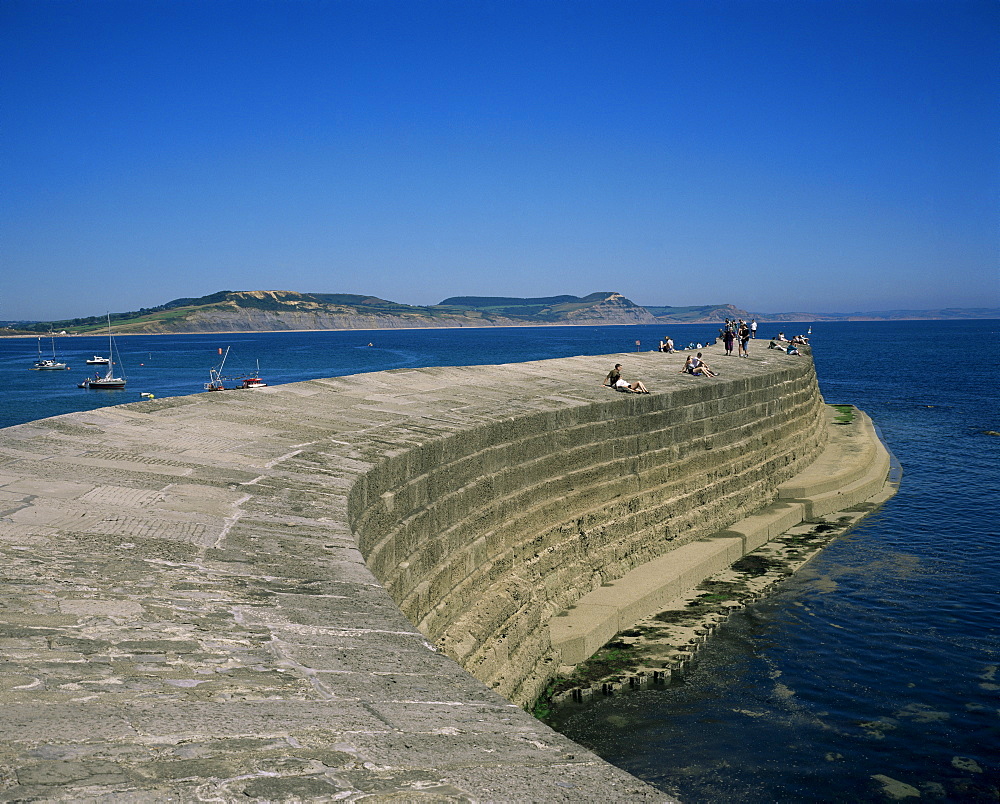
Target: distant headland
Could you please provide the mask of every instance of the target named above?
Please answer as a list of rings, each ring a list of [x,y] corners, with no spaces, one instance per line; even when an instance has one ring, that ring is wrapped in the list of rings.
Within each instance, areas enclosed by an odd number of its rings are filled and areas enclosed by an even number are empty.
[[[146,334],[412,328],[556,325],[618,325],[722,322],[726,319],[755,319],[762,322],[799,321],[926,320],[1000,318],[999,308],[904,310],[865,313],[753,312],[729,304],[694,306],[642,306],[615,292],[595,292],[583,297],[568,295],[534,298],[453,296],[431,306],[412,306],[372,296],[281,291],[222,291],[201,297],[177,299],[155,307],[110,315],[117,334]],[[41,322],[0,321],[0,335],[63,334],[89,334],[106,331],[108,317],[104,313],[90,317]]]

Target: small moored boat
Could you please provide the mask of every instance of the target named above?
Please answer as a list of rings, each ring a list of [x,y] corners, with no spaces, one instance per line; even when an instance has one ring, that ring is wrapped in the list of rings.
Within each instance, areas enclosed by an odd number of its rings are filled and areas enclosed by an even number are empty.
[[[54,340],[54,336],[50,336],[52,343],[52,358],[43,358],[41,352],[40,345],[41,337],[38,338],[38,358],[34,363],[32,370],[66,370],[70,368],[67,364],[56,359]]]
[[[249,389],[267,387],[267,383],[258,376],[254,375],[249,377],[244,378],[240,386],[242,389]]]
[[[107,373],[102,377],[98,371],[93,378],[85,378],[77,387],[98,390],[115,390],[124,389],[126,384],[126,379],[123,377],[114,377],[114,368],[109,366]]]
[[[95,355],[84,362],[89,365],[105,365],[110,364],[111,361],[110,358]]]
[[[231,347],[227,347],[220,365],[210,368],[210,380],[204,384],[205,391],[221,391],[226,390],[225,381],[232,381],[238,383],[231,389],[250,389],[267,387],[267,383],[259,377],[259,360],[256,370],[251,374],[228,377],[223,376],[223,369]]]
[[[69,369],[69,366],[65,363],[57,361],[53,359],[41,359],[43,360],[36,361],[33,367],[33,370],[64,370]]]
[[[124,389],[127,381],[124,376],[118,377],[114,376],[114,366],[113,357],[115,353],[115,349],[111,327],[110,314],[108,314],[109,346],[109,357],[106,362],[108,367],[107,372],[102,376],[98,371],[93,378],[88,377],[78,384],[79,388],[95,390],[117,390]]]

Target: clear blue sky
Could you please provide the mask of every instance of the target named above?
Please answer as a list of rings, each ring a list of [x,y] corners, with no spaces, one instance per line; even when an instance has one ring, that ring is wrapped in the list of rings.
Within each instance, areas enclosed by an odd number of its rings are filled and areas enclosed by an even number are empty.
[[[433,304],[452,294],[532,296],[614,290],[648,306],[732,303],[754,311],[852,311],[1000,305],[1000,137],[1000,4],[994,0],[371,0],[4,0],[0,5],[0,319],[54,319],[128,310],[222,290],[278,289],[369,294],[410,304]]]

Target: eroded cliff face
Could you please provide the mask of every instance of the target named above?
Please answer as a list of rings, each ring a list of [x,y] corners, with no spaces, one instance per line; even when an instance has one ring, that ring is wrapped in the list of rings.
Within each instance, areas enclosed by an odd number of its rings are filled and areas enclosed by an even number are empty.
[[[560,323],[567,324],[585,324],[589,325],[610,324],[654,324],[658,321],[648,310],[632,302],[621,294],[613,293],[605,300],[580,311],[572,312],[567,314],[567,320]]]
[[[250,332],[357,329],[381,329],[477,326],[509,326],[521,323],[510,319],[486,320],[458,316],[433,318],[422,316],[363,315],[353,311],[338,313],[314,310],[274,311],[237,308],[230,311],[195,312],[181,321],[155,322],[145,325],[141,331],[153,333],[208,332]]]

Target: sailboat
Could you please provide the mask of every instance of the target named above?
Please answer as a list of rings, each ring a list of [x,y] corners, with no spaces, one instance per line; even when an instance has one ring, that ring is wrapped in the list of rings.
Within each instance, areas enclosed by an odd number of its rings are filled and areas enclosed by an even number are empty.
[[[68,364],[56,360],[56,356],[54,342],[54,336],[50,336],[52,343],[52,359],[42,358],[40,346],[41,337],[38,338],[38,360],[34,362],[33,370],[65,370],[69,368]]]
[[[115,390],[124,389],[126,382],[125,377],[114,377],[114,345],[111,327],[110,314],[108,314],[109,346],[109,353],[108,368],[106,374],[102,377],[99,372],[95,374],[95,377],[86,379],[78,385],[78,387],[92,389]]]

